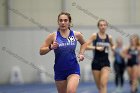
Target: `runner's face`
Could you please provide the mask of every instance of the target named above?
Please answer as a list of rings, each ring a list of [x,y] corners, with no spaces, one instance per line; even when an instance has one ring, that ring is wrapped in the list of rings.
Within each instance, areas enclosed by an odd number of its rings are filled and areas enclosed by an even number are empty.
[[[59,29],[62,30],[67,30],[70,24],[69,20],[67,15],[60,15],[59,19],[58,20]]]
[[[104,21],[100,21],[99,26],[98,27],[101,32],[105,32],[107,28],[107,23]]]
[[[131,45],[135,45],[133,46],[137,45],[137,38],[133,36],[130,38],[130,41]]]

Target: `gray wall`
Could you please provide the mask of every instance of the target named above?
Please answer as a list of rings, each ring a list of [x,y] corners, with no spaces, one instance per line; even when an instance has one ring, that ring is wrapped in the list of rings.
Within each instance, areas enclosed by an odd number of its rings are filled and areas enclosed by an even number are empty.
[[[73,17],[73,24],[76,25],[80,25],[87,26],[96,25],[97,22],[96,22],[99,18],[103,18],[107,20],[111,23],[115,25],[135,25],[140,24],[140,11],[139,13],[140,5],[140,0],[109,0],[105,1],[99,0],[74,0],[0,0],[0,25],[2,26],[7,24],[4,23],[8,20],[9,24],[9,26],[20,27],[36,27],[33,23],[28,20],[32,18],[35,21],[45,26],[57,26],[57,21],[56,23],[57,17],[57,15],[61,12],[59,11],[65,10],[69,12],[70,12]],[[9,6],[7,10],[5,8],[6,5],[1,5],[6,1],[8,1],[8,4]],[[8,19],[6,16],[5,15],[8,15]],[[26,19],[25,17],[26,15]]]
[[[46,71],[47,78],[48,82],[54,82],[53,79],[53,69],[54,59],[54,55],[53,51],[44,56],[40,56],[39,53],[39,49],[41,45],[44,41],[49,32],[46,31],[42,29],[42,30],[37,28],[31,29],[15,29],[17,28],[7,29],[1,28],[0,31],[0,84],[9,83],[10,72],[12,67],[18,65],[21,69],[21,70],[25,83],[29,83],[34,82],[37,80],[37,74],[39,67],[39,66],[43,65],[45,67]],[[122,36],[124,40],[125,45],[128,45],[128,42],[129,38],[125,36],[129,33],[130,34],[131,34],[135,33],[139,35],[140,35],[139,30],[140,32],[140,27],[129,27],[127,26],[123,27],[117,27],[123,31],[120,31],[126,33],[122,35],[122,33],[121,33],[116,30],[112,29],[108,29],[107,33],[111,34],[113,36],[113,40],[114,39],[119,36]],[[95,27],[90,27],[86,28],[73,28],[74,30],[82,32],[86,40],[93,32],[97,32],[99,30]],[[81,70],[81,80],[84,80],[86,77],[84,71],[85,73],[85,67],[90,67],[91,61],[91,59],[87,58],[82,62],[80,62]],[[86,51],[86,55],[91,57],[92,59],[92,52],[90,51]],[[113,72],[109,75],[111,75],[110,80],[112,80],[114,75]],[[50,28],[50,31],[55,31],[56,28]],[[79,51],[79,44],[77,48]],[[112,56],[110,56],[111,61],[112,60]]]
[[[9,20],[10,26],[23,27],[36,27],[36,25],[35,25],[31,22],[27,19],[31,19],[31,18],[35,21],[45,26],[56,26],[57,24],[57,15],[60,13],[61,9],[61,0],[9,0],[9,5],[11,9],[9,9]],[[17,12],[12,11],[12,9],[15,9]],[[22,14],[23,15],[27,17],[28,18],[23,17]],[[21,13],[22,15],[20,15]]]
[[[0,0],[0,28],[2,26],[6,26],[7,24],[7,14],[6,7],[3,7],[2,4],[7,2],[5,1],[7,0]]]

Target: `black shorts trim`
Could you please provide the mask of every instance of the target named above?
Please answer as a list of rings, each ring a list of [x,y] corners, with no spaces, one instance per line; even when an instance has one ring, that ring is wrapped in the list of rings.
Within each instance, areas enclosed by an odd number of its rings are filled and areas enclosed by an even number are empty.
[[[136,62],[128,62],[127,65],[127,67],[132,67],[136,65],[138,65],[138,63]]]
[[[110,62],[108,61],[101,61],[103,62],[97,61],[92,61],[92,62],[91,66],[92,70],[100,70],[104,67],[110,67]]]

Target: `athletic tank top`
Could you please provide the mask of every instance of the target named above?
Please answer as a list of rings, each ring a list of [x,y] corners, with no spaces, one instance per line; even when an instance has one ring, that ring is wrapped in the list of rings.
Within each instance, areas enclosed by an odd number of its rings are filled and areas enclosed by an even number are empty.
[[[77,65],[78,63],[76,57],[75,51],[77,43],[77,41],[74,35],[74,33],[71,29],[70,32],[70,33],[68,37],[69,38],[66,38],[62,37],[59,31],[57,31],[56,40],[59,45],[60,46],[56,49],[54,49],[55,56],[55,60],[54,69],[56,71],[61,71],[65,70],[74,69]]]
[[[108,60],[108,55],[110,43],[108,35],[106,33],[106,38],[105,39],[101,39],[98,34],[97,32],[96,40],[94,42],[93,40],[93,45],[96,46],[100,46],[104,47],[104,50],[102,51],[100,51],[96,49],[93,51],[95,52],[94,57],[95,60],[99,60],[103,61]]]
[[[128,58],[128,62],[132,62],[137,63],[137,59],[138,51],[137,49],[133,49],[129,48],[128,50],[128,54],[132,57],[129,59]]]
[[[116,62],[120,64],[124,62],[124,60],[120,54],[120,53],[122,50],[122,48],[116,48],[115,51],[115,62]]]

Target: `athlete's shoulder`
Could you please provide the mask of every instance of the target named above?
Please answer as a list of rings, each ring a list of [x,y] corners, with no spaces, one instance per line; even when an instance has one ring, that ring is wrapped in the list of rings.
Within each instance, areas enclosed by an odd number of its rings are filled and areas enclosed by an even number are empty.
[[[93,33],[91,36],[93,39],[94,41],[97,37],[97,33]]]
[[[81,32],[77,31],[73,31],[75,36],[78,36],[83,35]]]
[[[52,37],[56,36],[57,32],[53,32],[48,35]]]
[[[130,50],[130,46],[123,46],[123,50],[126,52],[128,52]]]
[[[107,34],[110,40],[111,38],[112,40],[112,36]]]
[[[73,31],[74,33],[74,35],[78,41],[80,38],[83,38],[83,34],[81,32],[77,31]]]
[[[50,33],[47,37],[49,39],[54,40],[56,36],[56,33],[58,32],[54,32]]]
[[[57,32],[53,32],[48,35],[54,36],[58,33]]]
[[[97,33],[92,33],[92,36],[95,37],[97,36]]]

